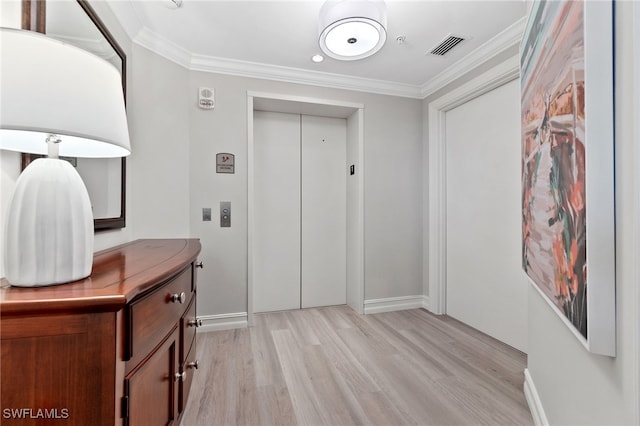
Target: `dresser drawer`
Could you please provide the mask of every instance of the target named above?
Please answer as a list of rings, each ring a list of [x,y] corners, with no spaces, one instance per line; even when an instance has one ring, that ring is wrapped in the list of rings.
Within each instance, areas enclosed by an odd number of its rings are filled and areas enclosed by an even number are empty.
[[[126,346],[125,360],[128,360],[126,371],[129,371],[148,355],[166,336],[180,320],[192,300],[192,281],[193,277],[191,264],[184,271],[152,292],[131,303],[128,307],[127,333],[129,342]]]
[[[190,350],[187,350],[187,357],[181,365],[181,373],[183,373],[182,380],[179,386],[179,397],[178,408],[179,414],[183,412],[187,402],[194,375],[197,374],[198,366],[198,362],[196,359],[196,344],[195,341]]]
[[[197,322],[196,315],[196,302],[194,297],[182,318],[181,319],[181,328],[180,341],[181,345],[180,362],[183,362],[192,345],[196,335]]]

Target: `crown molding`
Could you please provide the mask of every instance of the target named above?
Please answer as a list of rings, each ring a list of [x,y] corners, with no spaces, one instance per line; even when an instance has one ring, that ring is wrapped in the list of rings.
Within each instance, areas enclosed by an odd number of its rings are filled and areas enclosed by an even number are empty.
[[[247,77],[302,84],[380,94],[421,99],[419,86],[358,77],[354,77],[338,74],[313,71],[302,69],[220,58],[193,54],[189,68],[193,70]]]
[[[289,67],[278,66],[252,62],[236,60],[193,54],[171,41],[165,38],[144,26],[133,39],[135,43],[190,70],[278,81],[371,93],[421,99],[420,86],[356,77],[352,77],[339,74],[327,73]]]
[[[524,17],[519,20],[429,81],[419,86],[379,80],[279,66],[194,54],[146,27],[142,27],[133,38],[133,42],[157,54],[190,70],[301,84],[418,99],[423,99],[509,48],[519,44],[526,21]]]
[[[191,53],[177,44],[163,37],[146,27],[142,27],[134,37],[132,38],[133,42],[155,53],[188,69],[191,61]]]
[[[508,49],[519,44],[526,24],[526,15],[467,55],[421,86],[420,97],[423,99],[434,93],[462,76]]]

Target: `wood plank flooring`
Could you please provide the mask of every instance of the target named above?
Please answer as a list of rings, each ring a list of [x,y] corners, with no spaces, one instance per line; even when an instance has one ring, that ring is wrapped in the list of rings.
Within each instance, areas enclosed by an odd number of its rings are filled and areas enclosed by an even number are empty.
[[[526,355],[449,317],[433,315],[421,309],[358,316],[347,305],[255,315],[255,327],[198,334],[197,358],[200,362],[182,422],[182,426],[256,425],[533,425],[523,393],[524,372]]]

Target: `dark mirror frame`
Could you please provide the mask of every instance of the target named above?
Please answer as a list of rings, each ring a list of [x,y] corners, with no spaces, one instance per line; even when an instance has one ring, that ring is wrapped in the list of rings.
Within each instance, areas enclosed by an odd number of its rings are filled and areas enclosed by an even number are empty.
[[[28,30],[36,31],[41,33],[45,33],[46,25],[46,9],[45,0],[22,0],[22,28]],[[122,67],[121,71],[123,91],[126,103],[126,55],[104,24],[86,0],[76,0],[79,5],[84,11],[100,32],[105,38],[121,59]],[[126,198],[126,159],[122,156],[121,171],[121,209],[119,217],[114,217],[94,219],[94,231],[125,228]],[[41,156],[33,154],[22,153],[22,171],[32,161]]]

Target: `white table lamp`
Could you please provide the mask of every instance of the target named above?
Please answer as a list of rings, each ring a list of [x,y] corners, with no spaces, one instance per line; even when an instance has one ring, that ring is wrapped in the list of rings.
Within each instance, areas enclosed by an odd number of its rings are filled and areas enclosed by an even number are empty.
[[[29,287],[66,283],[87,277],[91,273],[94,235],[91,205],[85,185],[72,165],[57,156],[102,158],[126,156],[131,152],[121,80],[118,70],[111,64],[86,51],[34,32],[4,28],[0,28],[0,149],[48,155],[31,163],[17,179],[15,191],[8,210],[5,232],[5,276],[11,285]]]

